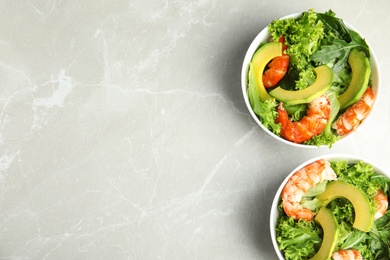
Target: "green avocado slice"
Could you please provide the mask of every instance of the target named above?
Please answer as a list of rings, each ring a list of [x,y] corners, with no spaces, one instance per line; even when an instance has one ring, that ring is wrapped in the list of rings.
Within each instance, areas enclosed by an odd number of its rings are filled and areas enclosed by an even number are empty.
[[[257,50],[253,56],[251,63],[253,70],[255,81],[255,85],[257,86],[258,94],[260,101],[264,102],[269,99],[273,99],[268,93],[268,92],[264,86],[262,78],[263,73],[268,63],[273,59],[278,56],[282,56],[282,42],[271,42],[265,44]]]
[[[319,200],[323,201],[325,206],[329,204],[333,200],[337,198],[345,198],[351,202],[355,212],[355,221],[354,219],[353,227],[360,230],[364,232],[370,231],[373,225],[374,221],[374,213],[371,207],[370,201],[368,197],[362,190],[351,184],[345,181],[341,180],[337,180],[329,183],[327,186],[325,191],[317,197]]]
[[[302,90],[286,90],[280,87],[278,87],[273,90],[269,92],[270,95],[278,100],[282,101],[288,104],[297,104],[308,103],[324,94],[331,86],[333,81],[333,71],[326,65],[322,65],[315,68],[314,72],[316,75],[316,81],[310,86]]]
[[[335,217],[332,211],[322,206],[314,219],[323,229],[323,240],[320,248],[316,255],[311,258],[311,260],[319,260],[330,259],[336,245],[339,232],[339,226]]]
[[[352,76],[350,84],[344,93],[341,94],[338,98],[340,105],[340,109],[343,109],[351,105],[359,100],[367,88],[369,80],[371,73],[371,67],[370,62],[363,52],[361,52],[356,49],[352,49],[348,58],[348,63],[350,64],[352,72]]]

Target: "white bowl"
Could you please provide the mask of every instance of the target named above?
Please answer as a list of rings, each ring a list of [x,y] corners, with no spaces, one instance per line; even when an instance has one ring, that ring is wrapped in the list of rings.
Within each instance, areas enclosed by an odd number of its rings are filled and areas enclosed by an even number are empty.
[[[297,144],[287,140],[282,137],[278,136],[271,131],[262,124],[258,117],[254,112],[250,104],[247,92],[247,88],[248,76],[249,65],[254,54],[261,42],[266,42],[270,39],[271,35],[268,31],[268,25],[257,35],[250,45],[248,49],[244,58],[241,74],[241,80],[242,90],[245,102],[248,109],[252,117],[259,126],[267,133],[276,139],[286,144],[298,147],[307,148],[319,148],[315,145]],[[376,56],[369,42],[365,39],[366,42],[370,49],[370,56],[372,75],[372,88],[374,95],[375,99],[371,109],[369,113],[359,126],[353,131],[341,137],[336,143],[340,143],[341,140],[344,140],[348,137],[353,135],[361,126],[365,125],[366,121],[369,119],[375,108],[379,97],[380,81],[380,73],[378,64]],[[363,38],[365,37],[355,28],[343,20],[347,28],[356,32]],[[301,16],[301,13],[296,13],[281,18],[279,19],[297,18]],[[326,145],[322,145],[319,147],[327,147]]]
[[[316,161],[321,159],[325,159],[329,161],[338,161],[347,160],[348,163],[356,163],[362,161],[369,164],[373,166],[376,173],[381,174],[389,178],[390,178],[390,174],[385,172],[385,171],[377,166],[373,163],[365,159],[355,156],[348,155],[342,154],[330,154],[316,157],[303,163],[294,169],[284,180],[279,187],[276,193],[272,203],[270,214],[270,230],[272,243],[274,247],[275,251],[277,255],[280,260],[284,260],[283,253],[279,250],[278,245],[276,238],[276,234],[275,227],[276,229],[277,220],[279,216],[278,209],[278,205],[281,200],[281,194],[284,187],[292,175],[299,170],[304,167]]]

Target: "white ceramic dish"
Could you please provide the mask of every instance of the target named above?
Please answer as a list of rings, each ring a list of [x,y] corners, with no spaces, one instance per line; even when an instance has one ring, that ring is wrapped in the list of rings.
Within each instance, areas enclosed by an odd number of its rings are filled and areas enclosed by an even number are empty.
[[[318,146],[314,145],[297,144],[289,141],[275,134],[263,125],[256,114],[254,112],[250,104],[247,92],[248,72],[250,63],[252,58],[260,43],[265,42],[269,40],[271,36],[268,30],[268,26],[257,35],[250,45],[246,53],[243,63],[241,74],[241,80],[242,90],[245,102],[248,109],[252,117],[255,121],[265,132],[273,137],[278,140],[286,144],[298,147],[305,148],[318,148]],[[372,75],[372,87],[375,98],[374,103],[369,114],[355,130],[345,135],[338,141],[334,144],[337,144],[349,137],[354,135],[358,129],[365,125],[370,116],[374,111],[379,97],[380,83],[380,73],[378,64],[376,56],[369,42],[365,39],[370,49],[370,56]],[[346,22],[344,22],[348,29],[352,30],[360,34],[360,36],[364,38],[364,36],[355,28]],[[279,19],[298,18],[302,13],[296,13],[281,18]],[[323,145],[319,147],[328,147]]]
[[[386,177],[390,178],[390,174],[385,172],[385,171],[366,159],[354,156],[342,154],[333,154],[329,155],[320,156],[316,157],[303,163],[294,169],[285,179],[281,184],[278,189],[273,200],[271,208],[270,217],[270,230],[272,243],[274,247],[275,251],[277,255],[280,260],[284,260],[283,254],[278,248],[278,244],[276,238],[276,233],[275,229],[278,217],[279,217],[278,210],[278,205],[281,200],[281,194],[284,187],[292,175],[300,169],[304,167],[309,164],[321,159],[325,159],[329,161],[337,161],[346,160],[350,163],[356,163],[360,161],[370,164],[374,167],[375,171],[379,174],[385,175]]]

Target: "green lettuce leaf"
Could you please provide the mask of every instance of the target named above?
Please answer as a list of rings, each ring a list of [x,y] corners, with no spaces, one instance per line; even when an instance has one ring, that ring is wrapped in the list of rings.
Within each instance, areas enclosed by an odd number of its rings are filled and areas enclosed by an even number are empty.
[[[374,226],[370,233],[371,237],[372,237],[371,246],[372,250],[374,253],[375,258],[373,259],[390,259],[390,211],[387,211],[384,216],[378,219],[374,222]]]
[[[301,205],[305,208],[309,209],[314,212],[317,212],[323,205],[323,201],[318,200],[316,197],[325,191],[328,181],[324,181],[320,183],[319,183],[314,187],[313,188],[309,188],[308,192],[303,196],[300,202]]]
[[[309,222],[304,220],[296,221],[292,218],[286,216],[279,218],[278,223],[276,230],[277,239],[280,249],[284,254],[286,260],[294,259],[307,259],[314,255],[318,249],[322,241],[322,229],[316,225],[314,221]]]
[[[285,103],[283,105],[284,108],[287,112],[288,113],[291,120],[292,121],[299,121],[303,118],[302,117],[306,115],[307,111],[307,104],[299,104],[293,105]]]
[[[327,11],[329,12],[323,13],[317,13],[318,18],[321,20],[324,26],[324,29],[327,34],[332,35],[336,38],[342,39],[348,42],[349,42],[351,38],[349,34],[349,31],[345,25],[342,19],[336,17],[334,12],[331,10]]]
[[[322,45],[320,49],[311,56],[311,59],[318,64],[326,64],[331,67],[334,72],[338,72],[348,65],[348,59],[350,51],[355,48],[359,49],[360,51],[364,51],[367,57],[370,55],[369,48],[367,44],[364,39],[362,39],[360,35],[354,31],[350,30],[351,40],[352,41],[348,42],[335,38],[328,39],[329,44]]]
[[[380,174],[374,173],[371,179],[372,182],[377,184],[382,190],[382,191],[388,195],[389,195],[390,191],[390,179],[385,176]]]

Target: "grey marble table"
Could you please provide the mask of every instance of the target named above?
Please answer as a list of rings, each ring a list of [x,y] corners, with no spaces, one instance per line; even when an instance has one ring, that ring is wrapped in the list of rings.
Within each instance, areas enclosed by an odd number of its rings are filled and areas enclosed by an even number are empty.
[[[0,259],[276,259],[269,233],[269,211],[273,196],[284,177],[299,164],[315,156],[332,153],[346,153],[366,158],[390,172],[390,92],[388,87],[390,80],[389,29],[390,21],[388,0],[307,1],[276,0],[242,1],[203,0],[193,1],[94,1],[32,0],[26,1],[0,0]],[[377,103],[376,112],[352,138],[332,148],[304,149],[290,147],[271,138],[252,120],[243,100],[240,82],[240,71],[246,50],[255,36],[272,20],[289,14],[305,11],[310,8],[320,11],[332,10],[358,29],[370,43],[378,58],[381,71],[382,91]]]

